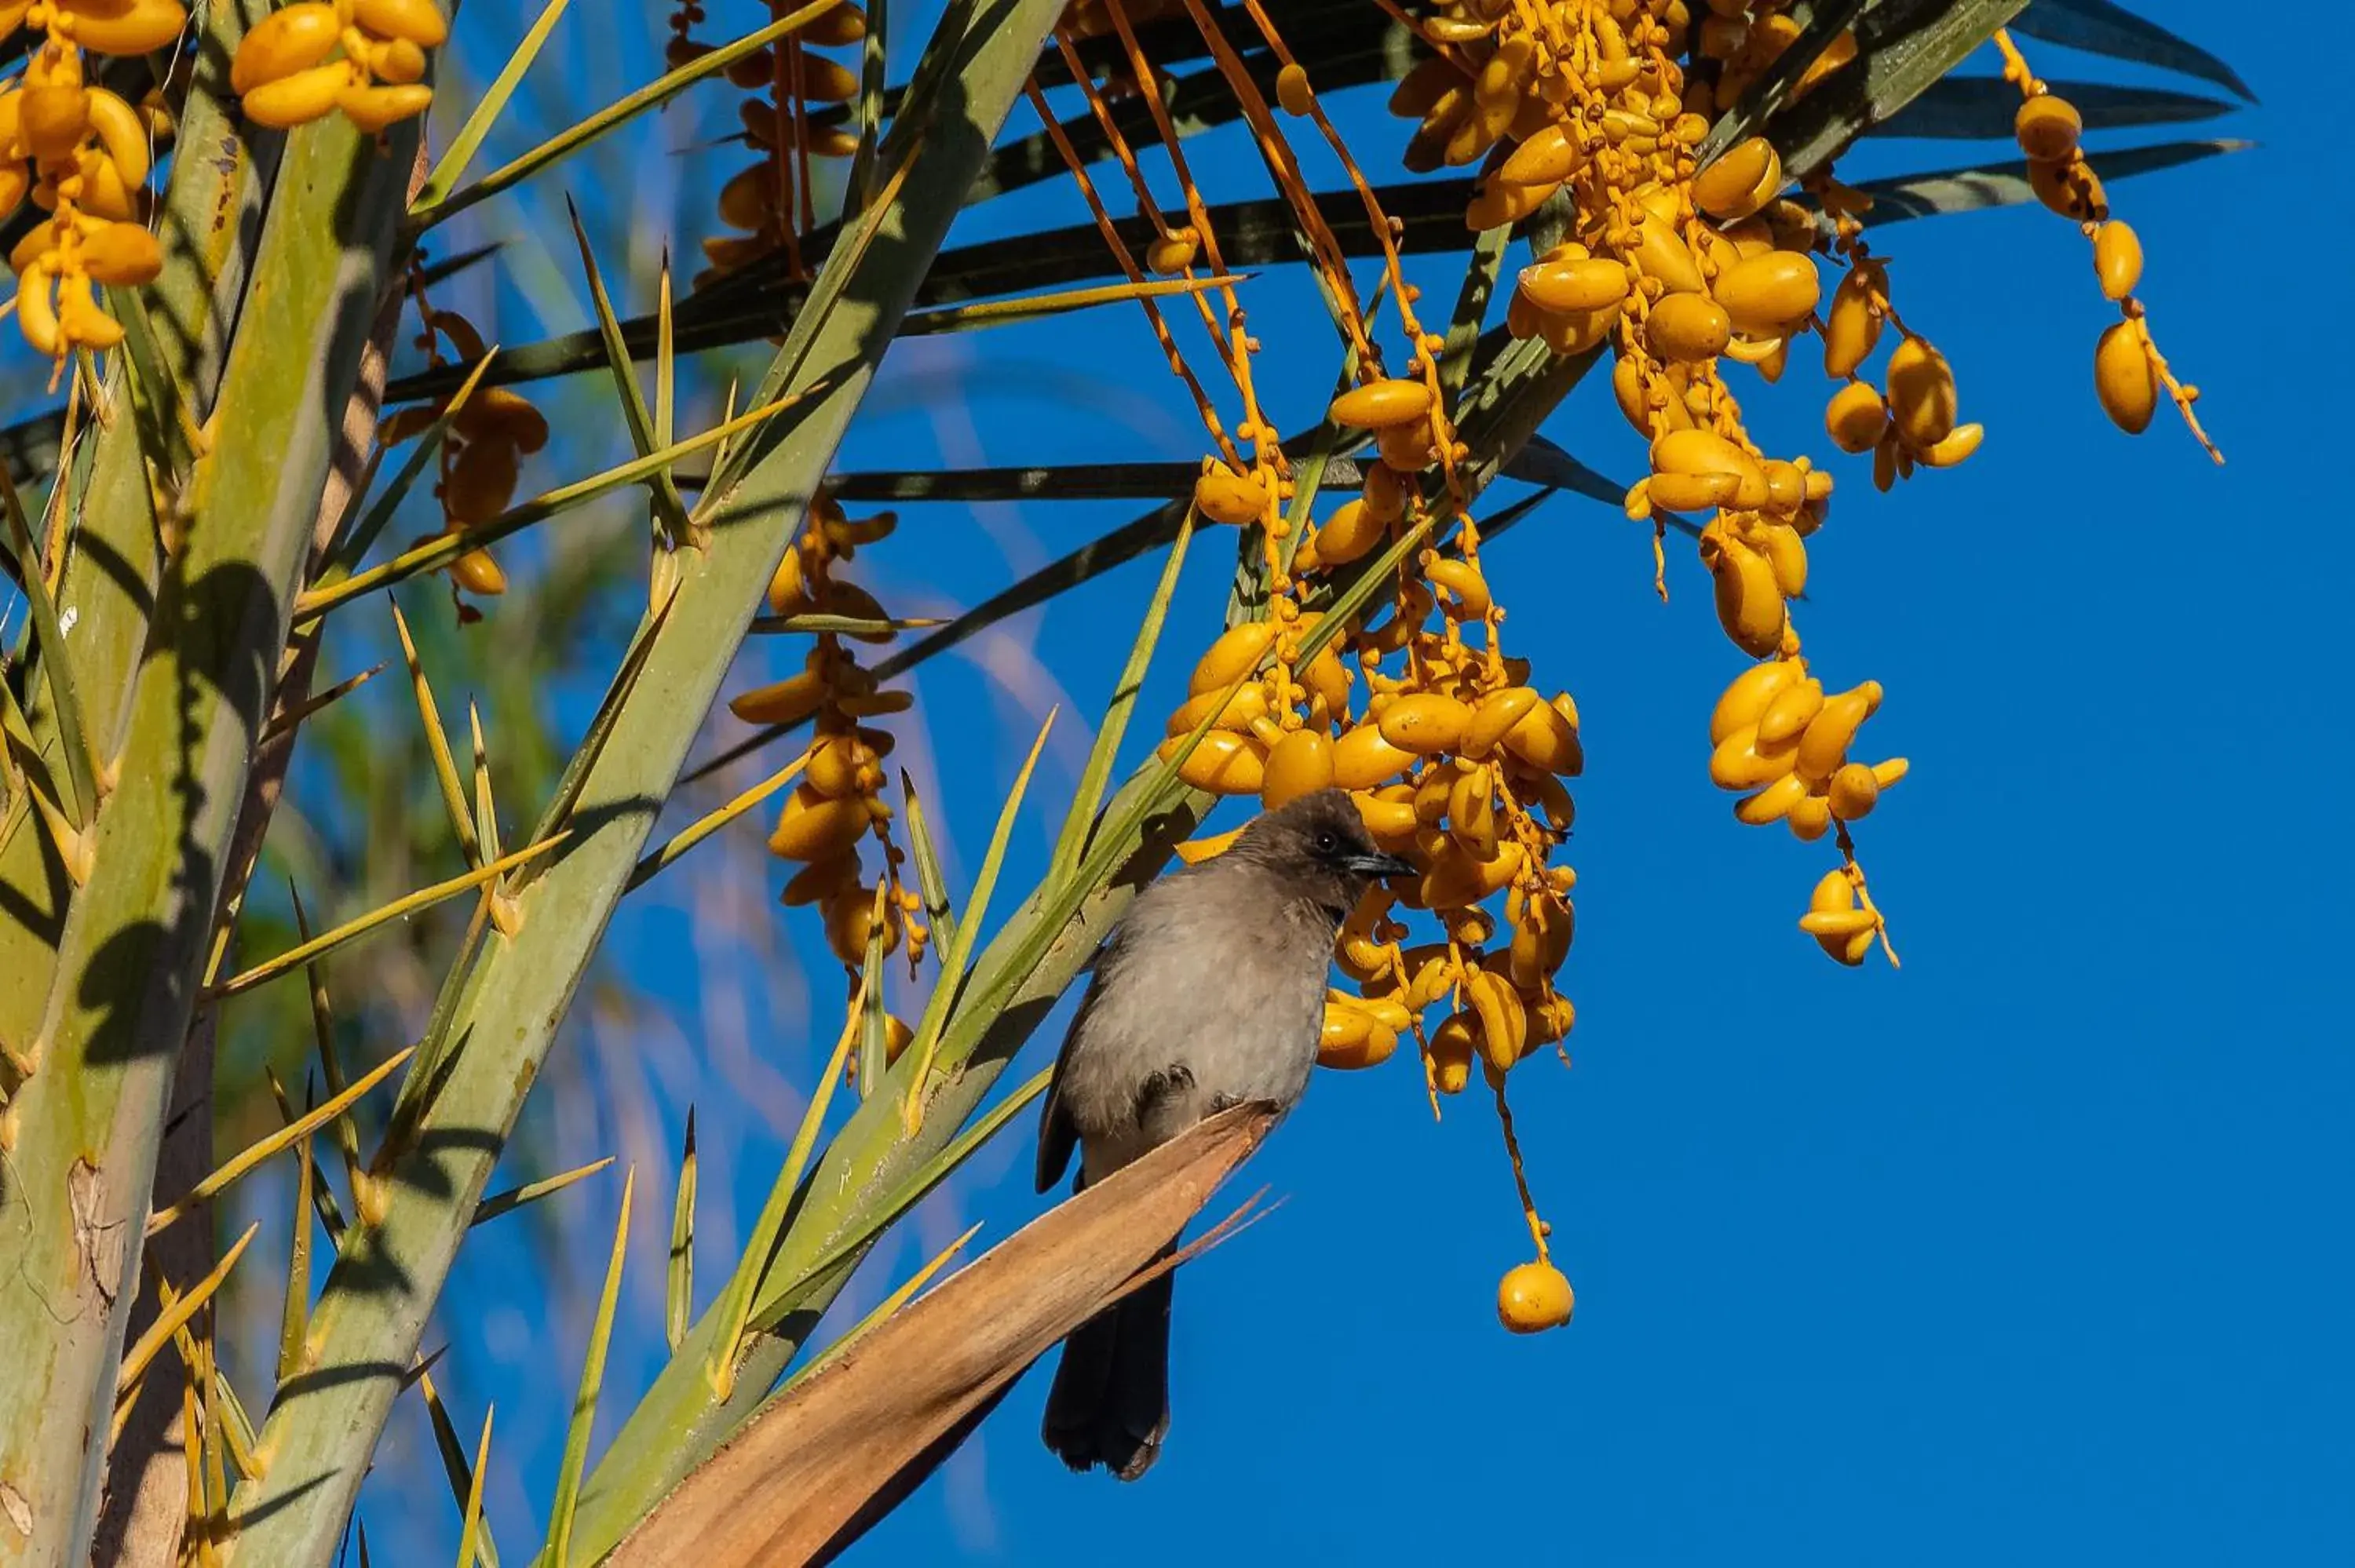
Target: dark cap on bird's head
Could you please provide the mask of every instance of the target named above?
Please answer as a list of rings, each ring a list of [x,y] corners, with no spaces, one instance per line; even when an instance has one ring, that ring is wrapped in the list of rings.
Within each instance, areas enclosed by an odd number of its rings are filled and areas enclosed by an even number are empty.
[[[1282,877],[1287,889],[1327,909],[1346,913],[1378,878],[1417,874],[1412,863],[1381,851],[1369,835],[1357,806],[1346,791],[1329,788],[1299,798],[1265,813],[1250,824],[1223,858],[1261,865]]]

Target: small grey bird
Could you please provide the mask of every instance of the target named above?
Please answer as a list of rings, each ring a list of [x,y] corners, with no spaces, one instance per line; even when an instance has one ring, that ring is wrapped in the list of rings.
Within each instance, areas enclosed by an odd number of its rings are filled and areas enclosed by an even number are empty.
[[[1060,1180],[1076,1142],[1082,1157],[1074,1191],[1103,1179],[1220,1110],[1258,1099],[1289,1109],[1303,1095],[1318,1051],[1329,962],[1339,926],[1377,878],[1412,874],[1412,864],[1378,850],[1347,793],[1327,789],[1261,815],[1222,855],[1174,873],[1143,891],[1096,960],[1090,984],[1062,1048],[1041,1117],[1037,1181],[1042,1193]],[[1045,1409],[1044,1442],[1076,1471],[1102,1463],[1124,1481],[1138,1478],[1156,1458],[1169,1422],[1167,1372],[1172,1277],[1167,1273],[1075,1330],[1066,1340]]]

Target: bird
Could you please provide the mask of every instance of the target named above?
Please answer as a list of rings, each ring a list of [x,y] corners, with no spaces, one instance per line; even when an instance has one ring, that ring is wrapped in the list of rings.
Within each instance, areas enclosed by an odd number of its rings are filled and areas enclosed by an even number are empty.
[[[1221,853],[1156,881],[1142,891],[1093,962],[1090,982],[1063,1044],[1041,1112],[1036,1182],[1042,1194],[1060,1182],[1076,1148],[1080,1157],[1074,1192],[1100,1181],[1217,1112],[1245,1102],[1272,1102],[1281,1115],[1301,1099],[1316,1058],[1332,950],[1340,925],[1379,879],[1413,874],[1412,863],[1378,849],[1347,792],[1326,788],[1264,811]],[[1102,1465],[1123,1481],[1138,1479],[1157,1458],[1170,1422],[1167,1378],[1172,1277],[1167,1270],[1073,1331],[1064,1341],[1041,1425],[1045,1445],[1076,1472]]]

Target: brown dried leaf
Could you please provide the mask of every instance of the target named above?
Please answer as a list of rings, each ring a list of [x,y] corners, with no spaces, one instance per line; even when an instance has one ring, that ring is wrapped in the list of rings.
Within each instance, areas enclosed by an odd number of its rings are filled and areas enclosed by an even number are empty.
[[[1255,1150],[1275,1118],[1266,1106],[1241,1106],[1211,1118],[1116,1175],[1043,1215],[766,1408],[657,1506],[605,1561],[608,1568],[780,1568],[829,1558],[948,1456],[1019,1374],[1062,1338],[1128,1290],[1228,1174]]]

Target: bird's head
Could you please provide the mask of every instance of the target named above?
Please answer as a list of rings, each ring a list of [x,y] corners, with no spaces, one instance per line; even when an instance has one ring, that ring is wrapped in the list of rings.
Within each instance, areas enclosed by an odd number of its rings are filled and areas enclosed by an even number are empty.
[[[1328,788],[1297,799],[1263,814],[1244,830],[1229,854],[1262,866],[1275,875],[1288,892],[1329,913],[1337,925],[1379,878],[1415,874],[1415,867],[1406,860],[1382,852],[1371,838],[1354,802],[1344,790]]]

